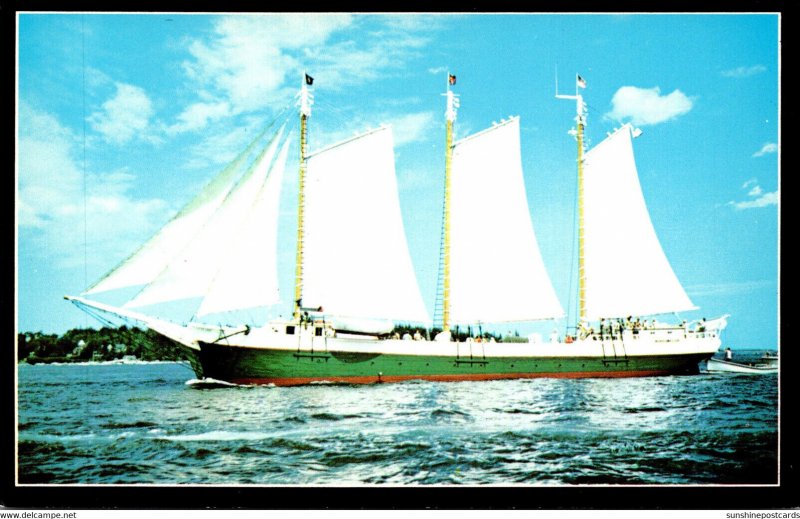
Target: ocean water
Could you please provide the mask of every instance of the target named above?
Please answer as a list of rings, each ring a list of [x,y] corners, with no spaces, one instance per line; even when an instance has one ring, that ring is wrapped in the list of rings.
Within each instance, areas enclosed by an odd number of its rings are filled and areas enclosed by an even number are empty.
[[[301,387],[229,387],[202,389],[185,383],[195,377],[186,364],[177,363],[18,366],[18,481],[22,484],[233,484],[278,485],[574,485],[772,484],[777,483],[778,437],[778,375],[709,374],[629,379],[546,379],[453,383],[415,382],[362,386],[320,384]]]

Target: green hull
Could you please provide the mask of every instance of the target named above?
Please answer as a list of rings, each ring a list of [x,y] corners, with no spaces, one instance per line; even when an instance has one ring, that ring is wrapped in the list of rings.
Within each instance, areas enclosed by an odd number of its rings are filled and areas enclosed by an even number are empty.
[[[548,377],[552,378],[633,377],[675,374],[695,374],[699,372],[698,364],[711,354],[660,355],[610,358],[596,357],[509,357],[429,356],[323,351],[315,352],[241,347],[200,342],[200,350],[187,350],[193,367],[199,378],[210,378],[238,384],[272,384],[281,386],[300,385],[323,381],[342,383],[362,384],[411,380],[456,381],[510,379]]]

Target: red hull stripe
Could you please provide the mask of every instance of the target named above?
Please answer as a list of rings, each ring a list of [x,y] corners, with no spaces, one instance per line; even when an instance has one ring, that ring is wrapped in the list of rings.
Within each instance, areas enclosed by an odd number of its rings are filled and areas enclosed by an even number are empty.
[[[446,382],[469,381],[479,381],[509,379],[547,378],[614,378],[655,376],[672,374],[669,370],[641,370],[637,371],[613,371],[579,372],[529,373],[487,374],[431,375],[371,376],[331,377],[290,377],[268,378],[235,378],[230,381],[233,383],[247,385],[262,385],[269,384],[280,386],[306,385],[315,382],[323,382],[353,384],[367,384],[400,382],[414,380],[420,380]]]

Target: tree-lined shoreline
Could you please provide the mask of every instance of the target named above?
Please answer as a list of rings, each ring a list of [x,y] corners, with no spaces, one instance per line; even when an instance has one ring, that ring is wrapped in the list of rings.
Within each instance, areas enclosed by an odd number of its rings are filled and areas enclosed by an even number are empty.
[[[150,330],[143,330],[136,327],[122,326],[118,328],[104,327],[100,329],[83,328],[71,329],[61,335],[38,332],[23,332],[17,334],[17,361],[31,364],[57,362],[61,363],[97,361],[102,362],[120,359],[151,361],[166,361],[185,360],[178,344]]]

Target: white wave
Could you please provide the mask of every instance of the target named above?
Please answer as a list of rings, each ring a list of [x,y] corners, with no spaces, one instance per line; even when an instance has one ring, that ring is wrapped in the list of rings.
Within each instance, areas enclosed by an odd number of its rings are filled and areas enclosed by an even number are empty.
[[[156,438],[158,439],[179,442],[206,441],[236,441],[241,440],[258,441],[271,437],[268,433],[249,431],[211,431],[206,433],[164,436],[160,436]]]
[[[111,440],[115,440],[120,439],[131,437],[136,435],[136,432],[132,431],[125,431],[118,434],[114,434],[107,437]]]
[[[19,440],[24,441],[53,442],[68,442],[88,440],[96,437],[95,433],[86,433],[88,434],[66,435],[42,434],[29,434],[31,435],[22,434],[19,436]]]
[[[188,380],[184,383],[188,386],[198,388],[221,387],[250,387],[246,385],[241,385],[225,381],[212,378],[204,378],[202,379],[194,379]]]

